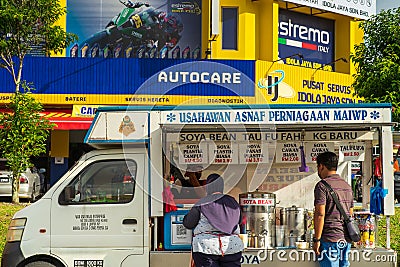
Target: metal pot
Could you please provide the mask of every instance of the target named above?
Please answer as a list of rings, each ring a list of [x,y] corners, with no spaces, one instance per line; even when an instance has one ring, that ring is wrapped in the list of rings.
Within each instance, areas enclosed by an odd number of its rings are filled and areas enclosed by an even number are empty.
[[[282,216],[283,224],[286,225],[285,234],[285,246],[290,246],[294,238],[298,241],[305,241],[306,227],[306,222],[307,210],[303,208],[299,208],[294,206],[281,210]],[[290,236],[292,240],[289,239]]]
[[[276,197],[274,193],[258,192],[252,193],[239,194],[241,208],[244,219],[244,225],[242,225],[242,232],[246,233],[252,239],[248,247],[269,248],[274,247],[275,239],[275,209]]]

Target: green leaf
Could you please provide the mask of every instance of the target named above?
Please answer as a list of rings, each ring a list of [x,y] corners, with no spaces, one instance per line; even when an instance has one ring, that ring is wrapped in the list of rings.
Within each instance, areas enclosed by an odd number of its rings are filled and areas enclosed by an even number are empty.
[[[364,32],[364,42],[354,46],[354,52],[350,57],[355,65],[357,72],[354,76],[354,80],[353,87],[357,95],[364,98],[366,102],[379,102],[377,103],[388,102],[394,107],[393,120],[399,122],[399,115],[400,101],[400,8],[381,11],[381,12],[360,23],[360,27]]]
[[[23,92],[16,92],[11,98],[9,106],[10,113],[3,114],[0,118],[0,146],[2,149],[2,156],[8,158],[8,164],[13,174],[13,179],[19,187],[19,177],[27,168],[32,166],[29,158],[38,156],[46,152],[46,141],[50,131],[55,125],[49,122],[47,118],[41,117],[39,113],[43,110],[42,104],[36,100],[30,92],[33,88],[25,82],[22,83]],[[18,191],[13,186],[13,202],[18,202]]]

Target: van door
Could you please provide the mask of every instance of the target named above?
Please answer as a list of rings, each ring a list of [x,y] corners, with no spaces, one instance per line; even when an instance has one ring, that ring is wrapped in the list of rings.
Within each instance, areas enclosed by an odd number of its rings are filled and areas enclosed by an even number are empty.
[[[109,155],[90,160],[85,164],[74,178],[66,181],[53,196],[51,211],[51,252],[64,260],[69,267],[88,266],[120,266],[125,258],[135,259],[136,266],[148,266],[148,256],[144,247],[144,240],[145,236],[144,225],[147,220],[144,220],[144,210],[147,209],[147,204],[144,200],[144,193],[142,189],[143,181],[147,174],[146,154],[126,154]]]

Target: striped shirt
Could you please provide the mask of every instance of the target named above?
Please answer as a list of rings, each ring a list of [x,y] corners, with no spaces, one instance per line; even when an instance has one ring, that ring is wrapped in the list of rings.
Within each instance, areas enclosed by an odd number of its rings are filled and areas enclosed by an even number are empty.
[[[339,210],[336,205],[329,191],[321,181],[316,184],[314,191],[314,205],[325,205],[325,210],[324,225],[321,237],[323,241],[330,242],[336,242],[341,239],[345,239],[346,241],[351,242],[351,240],[348,235],[346,227],[344,224],[344,219],[341,215]],[[347,214],[349,215],[349,211],[353,206],[353,194],[351,186],[343,179],[337,174],[329,176],[324,179],[332,188],[336,192],[343,207]]]

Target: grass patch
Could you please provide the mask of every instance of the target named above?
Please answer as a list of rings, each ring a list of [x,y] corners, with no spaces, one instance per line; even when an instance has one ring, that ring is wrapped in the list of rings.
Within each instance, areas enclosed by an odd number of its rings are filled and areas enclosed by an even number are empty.
[[[390,217],[390,244],[391,248],[395,250],[399,253],[400,249],[400,207],[396,207],[395,210],[395,215]],[[381,217],[381,218],[378,223],[378,239],[379,237],[378,243],[380,247],[386,247],[386,236],[387,232],[386,225],[386,217]]]
[[[6,203],[0,202],[0,253],[0,266],[1,264],[1,259],[4,246],[6,242],[6,236],[8,227],[10,222],[12,218],[15,213],[23,208],[29,204],[25,203],[17,204]]]

